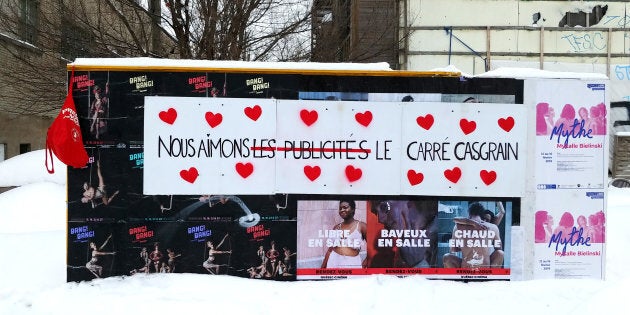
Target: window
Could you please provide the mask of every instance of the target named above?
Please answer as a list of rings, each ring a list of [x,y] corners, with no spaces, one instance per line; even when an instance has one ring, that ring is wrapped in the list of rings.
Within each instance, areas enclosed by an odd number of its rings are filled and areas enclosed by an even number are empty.
[[[19,146],[19,154],[23,154],[31,151],[31,144],[29,143],[21,143]]]
[[[19,34],[21,39],[32,44],[36,43],[39,12],[39,1],[35,0],[20,0],[20,11],[21,13],[19,27]]]

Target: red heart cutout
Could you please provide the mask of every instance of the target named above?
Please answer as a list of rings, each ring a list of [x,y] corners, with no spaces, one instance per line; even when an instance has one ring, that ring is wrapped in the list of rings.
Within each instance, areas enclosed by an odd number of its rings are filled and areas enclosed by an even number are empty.
[[[491,171],[481,170],[480,172],[480,176],[482,180],[486,185],[490,185],[491,184],[496,180],[497,176],[497,175],[495,171]]]
[[[355,118],[358,123],[366,127],[370,124],[373,118],[371,111],[366,111],[363,113],[359,113],[355,114]]]
[[[424,177],[423,173],[417,173],[416,171],[412,170],[408,170],[407,175],[408,180],[411,185],[414,186],[421,183],[423,181]]]
[[[417,124],[421,127],[426,130],[429,130],[432,126],[434,122],[434,117],[430,114],[425,115],[427,116],[418,116],[416,120]]]
[[[262,110],[260,106],[259,105],[255,105],[252,107],[246,107],[244,110],[245,115],[254,121],[256,121],[261,115],[262,114]]]
[[[312,167],[308,165],[304,167],[304,173],[309,180],[313,181],[317,179],[321,174],[321,168],[318,166],[314,166]]]
[[[161,111],[158,116],[163,121],[168,124],[173,124],[176,119],[177,115],[177,111],[175,109],[171,108],[170,108],[166,111]]]
[[[180,177],[191,184],[194,183],[199,174],[196,168],[194,167],[192,167],[187,170],[181,170],[180,173]]]
[[[466,136],[467,135],[473,132],[476,128],[476,122],[474,121],[469,121],[466,119],[461,119],[460,122],[460,127]]]
[[[461,177],[461,170],[459,167],[455,167],[452,169],[448,169],[444,171],[444,174],[445,178],[454,183],[457,183],[458,181]]]
[[[237,172],[241,177],[246,178],[253,173],[254,168],[252,163],[242,163],[240,162],[235,165],[235,167]]]
[[[356,168],[351,165],[349,165],[345,168],[345,172],[347,179],[351,182],[353,182],[360,179],[362,176],[362,171],[360,168]]]
[[[222,114],[219,113],[215,114],[212,112],[206,112],[205,117],[206,120],[209,125],[213,128],[219,125],[222,121]]]
[[[515,121],[513,117],[511,116],[506,117],[508,118],[501,118],[498,120],[498,124],[501,128],[507,132],[509,132],[513,127],[515,123]]]
[[[300,116],[303,122],[308,126],[312,125],[318,119],[318,115],[317,111],[313,110],[309,111],[304,109],[300,111]]]

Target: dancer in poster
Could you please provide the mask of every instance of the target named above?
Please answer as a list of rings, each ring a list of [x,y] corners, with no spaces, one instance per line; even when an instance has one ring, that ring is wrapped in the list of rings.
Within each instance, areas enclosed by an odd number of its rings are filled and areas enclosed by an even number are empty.
[[[224,251],[218,250],[226,240],[229,234],[226,234],[216,247],[214,245],[212,241],[207,241],[208,254],[208,258],[203,262],[202,266],[211,274],[218,274],[221,264],[217,264],[214,262],[216,258],[215,255],[222,254],[230,254],[233,252],[230,250]]]
[[[169,272],[172,273],[175,271],[175,264],[176,258],[181,256],[181,254],[176,254],[171,248],[167,248],[167,253],[168,259],[167,264]]]
[[[333,246],[328,248],[321,266],[321,268],[365,268],[366,259],[362,260],[359,254],[361,249],[361,245],[366,239],[367,226],[365,222],[359,221],[354,218],[356,208],[356,204],[354,200],[341,200],[339,204],[339,209],[338,213],[343,221],[333,226],[333,230],[342,230],[341,236],[334,240],[334,244],[338,243],[342,246]]]
[[[554,129],[557,129],[558,133],[564,130],[569,130],[575,122],[576,113],[575,112],[575,108],[570,104],[565,104],[560,114],[560,118],[556,121],[554,125]]]
[[[85,265],[88,270],[97,278],[101,278],[102,274],[103,268],[101,264],[99,264],[99,256],[108,255],[115,255],[115,252],[106,252],[101,250],[107,245],[109,240],[110,240],[112,236],[111,233],[101,246],[97,248],[96,244],[93,241],[89,243],[89,245],[91,252],[91,258]]]
[[[257,251],[257,256],[258,256],[260,260],[259,262],[263,264],[266,262],[266,251],[264,249],[263,245],[260,245]]]
[[[156,242],[154,245],[154,249],[153,250],[149,255],[150,260],[152,261],[154,272],[159,272],[160,268],[161,262],[163,255],[159,248],[159,243]]]
[[[284,273],[288,273],[289,274],[293,272],[292,256],[296,255],[296,253],[292,253],[290,249],[285,246],[286,247],[283,247],[284,256],[283,261],[284,269]]]
[[[479,202],[475,202],[469,205],[468,213],[469,213],[468,219],[475,221],[478,225],[468,225],[455,223],[453,231],[453,237],[450,242],[450,253],[443,255],[443,265],[447,268],[500,268],[503,266],[504,254],[502,248],[502,243],[499,230],[495,224],[483,221],[481,217],[486,209]],[[461,252],[461,258],[456,255],[457,252]]]
[[[151,259],[149,258],[149,254],[147,248],[143,246],[139,254],[140,258],[141,259],[143,263],[143,267],[139,268],[140,269],[135,269],[130,272],[131,275],[141,272],[148,274],[149,272],[150,267],[151,263]]]
[[[555,122],[555,112],[553,108],[547,103],[538,103],[536,107],[536,135],[549,135],[553,129]]]
[[[277,276],[279,271],[279,264],[280,260],[279,259],[280,253],[275,247],[275,241],[272,240],[270,244],[271,248],[265,253],[265,277],[273,278]]]
[[[91,121],[90,126],[90,132],[94,137],[96,139],[100,139],[107,131],[107,120],[106,120],[109,110],[109,83],[106,82],[104,94],[100,86],[97,85],[93,87],[94,99],[90,105],[89,112],[89,116]]]
[[[595,236],[595,233],[594,228],[588,225],[586,217],[584,215],[580,215],[577,219],[578,230],[581,234],[582,232],[582,237],[589,240],[590,241],[594,240]]]
[[[437,200],[419,200],[415,201],[403,200],[385,200],[383,201],[373,201],[371,211],[377,215],[379,223],[383,224],[385,230],[419,230],[426,231],[426,238],[428,238],[430,246],[403,246],[395,249],[398,253],[393,254],[382,252],[390,247],[378,248],[381,255],[380,257],[372,257],[370,262],[372,267],[380,266],[391,267],[404,267],[423,268],[437,265],[437,235],[438,229],[437,222],[438,204]],[[386,263],[377,260],[386,257],[390,257],[391,261]]]
[[[535,243],[549,243],[552,234],[553,216],[549,215],[547,211],[541,210],[536,212],[535,217]]]
[[[505,209],[501,201],[496,201],[496,208],[500,211],[496,215],[492,210],[486,209],[482,215],[481,214],[481,219],[486,222],[499,226],[505,215]],[[455,223],[467,225],[476,225],[481,228],[483,226],[479,226],[476,221],[472,220],[468,218],[460,217],[453,218]]]
[[[84,182],[83,187],[84,191],[81,200],[82,203],[91,203],[92,208],[95,208],[101,204],[106,206],[109,205],[119,192],[117,189],[111,196],[108,195],[105,184],[101,169],[100,160],[96,160],[97,168],[98,186],[96,187],[91,186],[92,183]],[[99,199],[102,203],[97,203]]]
[[[564,212],[560,218],[558,225],[553,231],[553,238],[559,241],[563,241],[568,242],[572,241],[574,235],[573,231],[575,222],[573,215],[569,212]],[[574,236],[577,238],[577,235]]]

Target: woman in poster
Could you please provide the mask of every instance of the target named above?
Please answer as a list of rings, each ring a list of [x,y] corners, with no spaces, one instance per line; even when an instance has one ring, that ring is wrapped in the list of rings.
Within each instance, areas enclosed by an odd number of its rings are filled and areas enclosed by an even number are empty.
[[[115,252],[107,252],[101,251],[106,245],[111,238],[111,234],[98,249],[94,241],[90,242],[89,245],[91,252],[91,258],[85,265],[88,270],[98,278],[101,278],[103,268],[101,264],[99,264],[99,256],[108,255],[115,255]]]
[[[558,226],[553,230],[553,236],[560,241],[569,242],[572,240],[573,236],[572,232],[574,227],[575,222],[573,215],[569,212],[564,212],[560,219]]]
[[[159,248],[159,243],[155,243],[154,245],[154,249],[149,255],[150,260],[153,262],[154,269],[155,273],[160,271],[160,265],[163,255]]]
[[[109,89],[109,83],[106,82],[104,94],[100,86],[97,85],[93,87],[94,99],[90,105],[89,116],[91,121],[90,126],[90,132],[94,137],[96,139],[100,139],[103,134],[107,131],[107,123],[106,119],[108,114],[109,98],[108,99]]]
[[[215,247],[212,241],[207,241],[206,245],[208,249],[208,257],[202,264],[205,269],[211,274],[218,274],[220,265],[215,263],[215,259],[216,259],[215,255],[220,254],[230,254],[233,252],[230,250],[226,251],[222,251],[218,250],[227,238],[229,234],[226,234],[218,245]]]
[[[181,256],[181,254],[177,254],[170,248],[168,248],[167,251],[168,260],[167,263],[168,269],[170,273],[173,273],[175,269],[175,264],[176,258]]]
[[[536,107],[536,135],[549,135],[553,129],[554,125],[555,116],[555,112],[553,108],[547,103],[538,103]]]
[[[559,132],[563,130],[568,130],[573,126],[574,122],[576,116],[575,109],[572,104],[565,104],[560,114],[560,118],[555,123],[554,127],[558,129],[558,133]]]
[[[339,204],[339,215],[343,221],[334,226],[332,230],[340,230],[344,232],[338,234],[342,235],[333,240],[333,244],[337,243],[344,244],[350,244],[350,246],[333,246],[328,248],[321,266],[321,268],[365,268],[365,258],[363,261],[359,254],[362,246],[356,244],[362,244],[366,239],[367,226],[365,222],[359,221],[354,218],[356,207],[356,203],[352,200],[341,200]]]
[[[151,263],[151,259],[149,258],[149,254],[147,248],[143,246],[139,254],[140,258],[141,259],[143,263],[143,267],[139,269],[135,269],[130,272],[131,275],[138,273],[138,272],[149,273],[149,271]]]
[[[119,192],[117,189],[110,197],[106,190],[106,186],[101,171],[100,160],[96,160],[97,168],[98,185],[99,186],[95,187],[90,184],[92,183],[84,182],[83,187],[84,191],[81,200],[82,203],[91,203],[93,209],[101,204],[107,206],[114,199]],[[96,203],[98,199],[103,203]]]
[[[549,243],[552,234],[553,216],[549,215],[547,211],[541,210],[536,212],[535,217],[535,243]]]

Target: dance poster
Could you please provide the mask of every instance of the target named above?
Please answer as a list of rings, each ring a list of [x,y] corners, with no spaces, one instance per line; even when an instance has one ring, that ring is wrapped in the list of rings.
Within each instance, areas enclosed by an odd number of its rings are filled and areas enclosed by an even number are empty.
[[[604,190],[564,190],[560,191],[548,190],[537,193],[535,220],[535,244],[534,279],[603,279],[605,263],[606,225],[606,215],[604,211],[605,201]]]
[[[577,80],[542,80],[536,82],[536,113],[535,164],[537,190],[572,189],[602,189],[607,185],[608,119],[608,105],[605,84],[601,83]],[[555,93],[559,90],[570,90],[572,93]]]
[[[99,222],[115,222],[127,216],[127,210],[129,203],[127,191],[130,172],[131,168],[127,162],[128,157],[131,151],[123,149],[100,147],[86,148],[89,159],[85,168],[68,168],[68,217],[70,221]]]
[[[297,223],[297,276],[297,280],[320,279],[343,279],[368,275],[367,270],[367,227],[366,218],[368,210],[368,202],[364,200],[356,200],[343,197],[335,200],[298,200],[297,205],[298,218]]]
[[[85,168],[68,170],[68,281],[80,281],[114,276],[137,277],[154,273],[195,273],[280,281],[302,279],[336,279],[381,274],[404,276],[415,274],[437,279],[486,280],[509,278],[511,214],[519,210],[526,170],[523,153],[527,147],[524,120],[528,117],[522,104],[523,81],[479,78],[462,81],[455,77],[428,77],[308,74],[196,69],[169,72],[147,68],[111,71],[87,67],[78,71],[72,83],[85,146],[91,159]],[[492,232],[453,232],[457,225],[463,230],[481,229],[483,216],[468,213],[474,203],[503,219]],[[444,260],[453,247],[454,256]]]
[[[605,190],[608,180],[608,99],[605,83],[579,80],[541,80],[534,83],[536,105],[535,180],[536,187],[535,244],[534,278],[583,278],[604,279],[605,222]],[[572,93],[553,93],[559,90],[570,90]]]
[[[124,257],[126,262],[125,273],[132,276],[156,273],[192,273],[214,275],[230,275],[246,278],[276,280],[282,281],[295,280],[295,222],[277,221],[267,221],[245,227],[235,222],[209,221],[202,222],[189,221],[185,222],[142,222],[127,224],[124,233],[126,243]]]
[[[96,279],[122,275],[125,258],[122,254],[126,250],[122,247],[121,236],[121,232],[124,227],[122,224],[114,223],[68,222],[68,238],[67,277],[68,281],[87,281]]]
[[[297,279],[343,279],[374,274],[387,274],[401,277],[417,275],[432,279],[489,280],[509,280],[511,255],[511,223],[516,204],[514,199],[461,199],[411,196],[407,197],[354,199],[350,196],[340,196],[336,199],[306,199],[298,201],[298,234]]]

